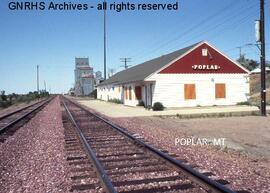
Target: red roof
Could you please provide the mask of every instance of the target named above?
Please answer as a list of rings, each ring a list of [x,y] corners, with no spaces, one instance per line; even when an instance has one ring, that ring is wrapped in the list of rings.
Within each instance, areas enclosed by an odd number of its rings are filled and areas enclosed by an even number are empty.
[[[88,74],[84,74],[80,77],[85,78],[94,78],[94,75]]]

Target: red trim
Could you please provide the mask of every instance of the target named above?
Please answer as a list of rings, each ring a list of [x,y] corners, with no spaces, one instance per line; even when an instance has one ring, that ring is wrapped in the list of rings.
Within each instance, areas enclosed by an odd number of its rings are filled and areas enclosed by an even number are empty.
[[[200,46],[175,62],[166,68],[159,72],[161,74],[184,73],[204,74],[213,73],[242,73],[246,74],[247,72],[225,57],[217,51],[205,43]],[[194,69],[193,66],[196,65],[202,65],[210,67],[216,66],[220,67],[220,68],[213,70]],[[207,56],[202,56],[202,49],[206,49],[209,51],[208,52]]]

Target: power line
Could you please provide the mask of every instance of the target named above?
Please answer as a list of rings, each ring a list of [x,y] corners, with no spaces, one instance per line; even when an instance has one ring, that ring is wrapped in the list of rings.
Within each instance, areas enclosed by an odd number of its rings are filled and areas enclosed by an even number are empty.
[[[189,33],[194,30],[197,29],[211,20],[216,19],[218,18],[214,16],[221,16],[221,14],[220,13],[225,10],[226,12],[232,5],[236,6],[239,1],[235,2],[236,1],[232,1],[230,4],[224,7],[220,10],[219,10],[213,14],[209,16],[201,21],[199,23],[195,24],[182,33],[180,34],[182,35],[177,35],[176,37],[171,39],[166,42],[162,43],[161,46],[156,47],[152,50],[149,52],[148,50],[148,53],[152,53],[157,51],[173,42],[174,42],[179,39],[183,38],[183,36],[191,34]],[[240,10],[238,9],[236,13],[238,14]],[[247,8],[243,7],[239,9],[245,9]],[[138,55],[134,55],[133,57],[137,56]],[[145,55],[145,51],[143,54]],[[231,15],[232,14],[228,15],[231,16]],[[223,18],[225,18],[224,16]]]
[[[190,34],[191,31],[193,31],[211,20],[216,19],[216,16],[220,16],[220,13],[225,10],[226,11],[233,5],[235,5],[240,2],[239,1],[235,2],[236,1],[231,1],[229,4],[224,7],[223,7],[217,11],[213,14],[208,16],[202,20],[200,22],[196,23],[187,29],[182,33],[173,38],[162,43],[158,42],[158,46],[155,46],[156,48],[149,52],[154,52],[158,50],[158,49],[163,47],[173,42],[178,39],[183,37],[186,34]],[[145,54],[145,50],[143,50],[138,53],[140,54],[136,54],[131,57],[141,56],[141,53]],[[175,34],[174,32],[173,34]]]
[[[233,18],[237,18],[235,17],[239,14],[238,12],[235,14],[229,16],[231,17],[225,18],[219,23],[203,31],[200,31],[194,36],[183,42],[185,43],[183,44],[187,43],[192,40],[196,38],[194,37],[198,37],[206,33],[211,32],[221,26],[228,22],[230,22]],[[252,5],[247,8],[246,8],[245,7],[241,9],[250,9],[254,7],[257,4],[254,4]],[[218,35],[220,35],[223,33],[219,31],[218,30]],[[252,10],[252,12],[254,12],[253,8]],[[240,9],[239,11],[241,11]]]

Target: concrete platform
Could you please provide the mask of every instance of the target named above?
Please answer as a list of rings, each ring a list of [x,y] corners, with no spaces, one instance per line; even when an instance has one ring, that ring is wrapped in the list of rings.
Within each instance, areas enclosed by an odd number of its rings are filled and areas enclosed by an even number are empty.
[[[228,114],[241,116],[242,115],[252,115],[259,114],[259,109],[255,106],[222,106],[204,107],[184,108],[166,109],[163,111],[157,111],[147,110],[142,107],[131,107],[120,104],[116,104],[102,101],[98,100],[86,100],[73,98],[82,104],[101,113],[110,117],[131,117],[154,116],[177,116],[185,118],[199,117],[212,116],[210,115],[217,116],[219,113],[222,117],[222,114]],[[266,108],[270,111],[270,106]]]

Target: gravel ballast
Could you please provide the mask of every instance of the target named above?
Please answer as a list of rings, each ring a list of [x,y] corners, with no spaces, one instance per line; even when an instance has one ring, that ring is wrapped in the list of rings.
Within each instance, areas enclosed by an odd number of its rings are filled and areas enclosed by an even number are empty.
[[[91,112],[98,114],[127,129],[131,133],[135,134],[142,137],[155,147],[166,150],[170,153],[176,155],[178,159],[184,160],[187,164],[195,166],[195,169],[202,172],[209,172],[214,174],[210,177],[213,179],[221,179],[229,182],[227,186],[236,191],[243,190],[254,193],[266,193],[270,192],[270,166],[268,160],[252,158],[233,150],[222,149],[212,146],[201,146],[185,145],[181,146],[175,145],[175,139],[180,137],[185,138],[191,137],[181,130],[181,127],[177,126],[171,119],[166,119],[155,117],[143,117],[121,118],[114,118],[106,116],[86,106]]]
[[[67,177],[66,167],[68,169],[65,155],[64,138],[64,129],[62,123],[61,110],[59,100],[59,96],[52,101],[40,112],[26,124],[17,131],[14,135],[9,137],[4,143],[0,144],[0,192],[43,192],[68,192],[69,188],[69,181]]]
[[[168,150],[171,153],[176,154],[179,159],[186,160],[188,164],[194,165],[198,166],[194,169],[211,172],[214,174],[213,179],[223,179],[229,181],[228,187],[229,187],[235,190],[244,190],[255,193],[262,192],[266,193],[270,192],[270,167],[265,160],[255,160],[246,156],[242,155],[237,152],[228,150],[228,152],[212,146],[201,146],[185,145],[181,146],[175,145],[175,138],[180,137],[189,137],[178,128],[177,129],[170,119],[163,119],[154,117],[150,118],[143,117],[141,118],[114,118],[110,120],[125,128],[130,132],[138,134],[147,140],[151,144],[157,147]]]

